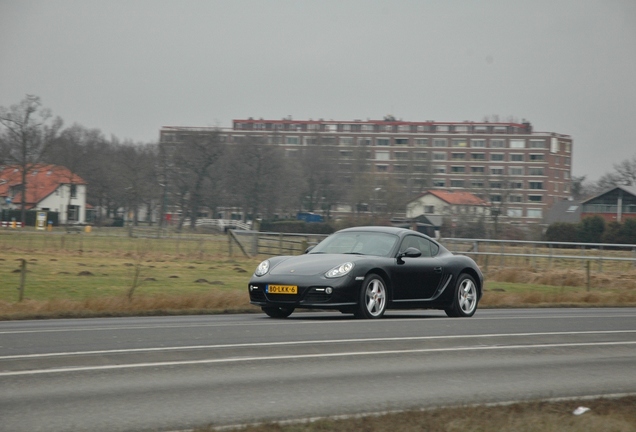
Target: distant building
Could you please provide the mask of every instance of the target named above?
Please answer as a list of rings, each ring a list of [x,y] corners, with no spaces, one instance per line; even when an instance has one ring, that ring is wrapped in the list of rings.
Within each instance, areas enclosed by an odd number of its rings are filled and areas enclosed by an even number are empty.
[[[59,223],[64,224],[69,223],[86,223],[86,181],[63,166],[43,165],[35,165],[27,174],[26,178],[27,184],[26,198],[22,193],[22,175],[20,166],[5,166],[0,168],[0,208],[7,209],[21,209],[23,201],[27,210],[51,211],[59,213]]]
[[[357,155],[364,154],[373,178],[370,190],[387,190],[387,182],[392,181],[403,187],[408,197],[419,196],[423,191],[439,189],[470,192],[495,205],[503,218],[513,219],[518,222],[541,223],[548,208],[570,196],[573,142],[570,136],[552,132],[535,132],[529,122],[441,122],[431,121],[413,122],[403,121],[387,116],[384,120],[350,121],[316,120],[294,120],[290,118],[279,120],[248,119],[234,120],[232,129],[188,127],[163,127],[160,132],[160,143],[177,146],[190,136],[219,130],[222,138],[229,145],[251,137],[256,137],[270,144],[282,147],[290,161],[304,146],[313,145],[330,146],[336,151],[338,171],[345,174],[345,182],[351,182]]]
[[[422,220],[422,215],[438,229],[442,226],[443,220],[446,217],[451,218],[450,222],[457,222],[461,219],[464,222],[472,222],[489,215],[490,204],[470,192],[455,191],[429,190],[415,199],[406,204],[406,218],[412,220]]]
[[[581,218],[592,216],[599,216],[609,222],[613,221],[622,222],[628,218],[636,218],[636,187],[632,186],[615,186],[615,187],[582,202]]]

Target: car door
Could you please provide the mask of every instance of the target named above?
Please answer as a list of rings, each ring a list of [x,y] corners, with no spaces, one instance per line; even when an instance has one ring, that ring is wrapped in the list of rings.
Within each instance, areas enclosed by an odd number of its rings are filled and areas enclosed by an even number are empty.
[[[441,282],[444,271],[441,264],[441,260],[435,257],[438,249],[436,245],[426,238],[414,235],[407,235],[402,242],[399,251],[400,253],[411,247],[418,249],[422,255],[418,257],[405,257],[397,260],[392,274],[393,288],[393,301],[413,301],[430,299],[435,293],[438,287]]]

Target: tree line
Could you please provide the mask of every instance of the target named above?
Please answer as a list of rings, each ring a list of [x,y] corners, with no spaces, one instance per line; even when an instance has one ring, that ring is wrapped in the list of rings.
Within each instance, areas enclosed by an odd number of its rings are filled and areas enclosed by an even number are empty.
[[[135,225],[153,213],[156,217],[170,212],[181,215],[176,222],[180,228],[187,222],[193,229],[202,211],[209,209],[214,213],[219,207],[238,208],[243,218],[254,217],[273,218],[278,215],[291,215],[300,210],[319,211],[327,215],[336,203],[348,202],[355,210],[374,199],[374,192],[366,150],[361,150],[346,175],[340,172],[337,149],[321,142],[321,137],[317,137],[314,143],[292,154],[286,154],[282,148],[253,136],[228,145],[219,131],[187,135],[177,144],[160,142],[137,143],[112,136],[108,138],[99,130],[76,124],[66,127],[61,117],[54,117],[37,96],[27,95],[22,101],[9,107],[0,107],[0,165],[18,165],[22,173],[22,187],[27,188],[26,175],[42,163],[64,166],[87,182],[87,202],[98,209],[96,223],[107,223],[124,213]],[[389,201],[395,208],[387,211],[398,211],[405,201],[395,198],[401,193],[395,192]],[[26,220],[23,202],[22,221]]]
[[[339,149],[318,133],[308,144],[295,151],[285,150],[274,142],[251,136],[228,145],[220,131],[201,134],[186,134],[175,144],[168,142],[137,143],[112,136],[108,138],[98,129],[87,128],[76,123],[66,127],[61,117],[54,117],[37,96],[27,95],[22,101],[8,107],[0,107],[0,165],[18,165],[21,169],[24,187],[27,174],[37,165],[43,163],[65,166],[88,183],[87,202],[99,210],[97,223],[104,223],[124,212],[136,225],[145,214],[163,215],[169,211],[179,214],[178,227],[187,222],[193,228],[202,210],[209,209],[213,212],[222,207],[239,208],[243,218],[256,217],[271,219],[277,216],[292,215],[300,210],[321,212],[327,216],[336,204],[348,204],[353,211],[387,215],[404,212],[406,202],[423,192],[426,184],[414,185],[409,181],[409,172],[397,174],[381,184],[373,177],[367,147],[356,147],[346,161],[340,160]],[[594,183],[587,182],[585,176],[573,178],[572,191],[575,198],[591,196],[616,184],[636,184],[636,154],[631,158],[613,166],[615,170]]]

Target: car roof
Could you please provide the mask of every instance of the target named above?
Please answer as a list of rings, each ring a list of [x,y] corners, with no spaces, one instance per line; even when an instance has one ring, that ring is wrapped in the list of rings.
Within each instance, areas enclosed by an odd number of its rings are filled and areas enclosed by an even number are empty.
[[[406,235],[408,233],[423,235],[416,231],[410,230],[405,228],[384,226],[360,226],[358,227],[345,228],[337,232],[378,232],[397,235],[400,236]]]

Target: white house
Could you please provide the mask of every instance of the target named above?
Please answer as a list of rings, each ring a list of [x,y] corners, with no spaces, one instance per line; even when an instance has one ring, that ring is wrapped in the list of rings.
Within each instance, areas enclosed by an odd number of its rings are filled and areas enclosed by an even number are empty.
[[[429,190],[413,200],[407,203],[406,214],[406,218],[415,220],[419,217],[424,216],[436,226],[441,226],[443,217],[460,218],[470,219],[482,216],[487,215],[490,207],[488,203],[475,195],[468,192],[435,190]]]
[[[23,196],[22,189],[22,179],[21,166],[0,166],[0,192],[1,208],[10,209],[20,209],[24,200],[26,209],[44,211],[59,212],[59,224],[74,223],[86,223],[86,182],[79,176],[71,172],[68,168],[60,166],[39,164],[30,168],[26,177],[26,200]]]

